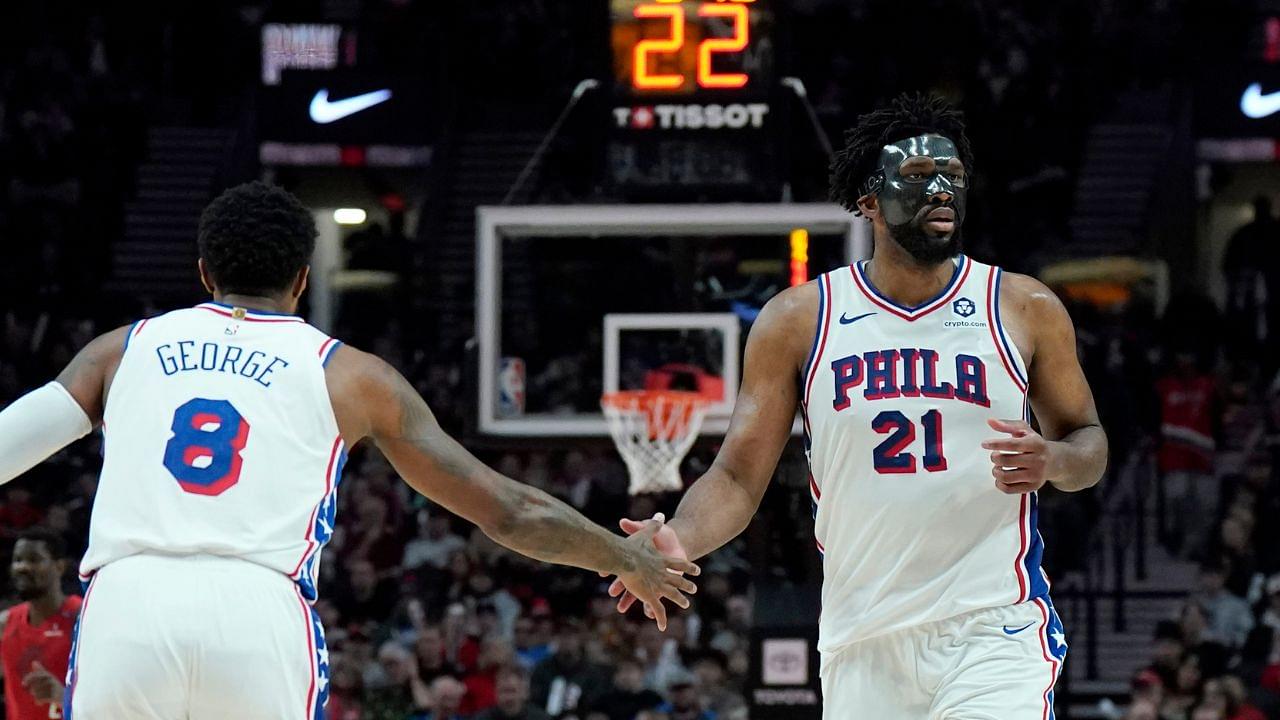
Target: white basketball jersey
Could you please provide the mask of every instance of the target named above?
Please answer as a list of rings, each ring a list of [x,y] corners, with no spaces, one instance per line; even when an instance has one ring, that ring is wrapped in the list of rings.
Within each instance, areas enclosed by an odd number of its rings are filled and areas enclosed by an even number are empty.
[[[819,648],[826,660],[852,642],[972,611],[1022,602],[1048,594],[1048,581],[1039,567],[1043,548],[1036,526],[1036,496],[1005,495],[995,488],[989,454],[979,443],[1001,435],[987,425],[988,418],[1017,419],[1027,417],[1025,368],[1021,356],[1000,327],[998,298],[1001,270],[959,256],[952,280],[935,299],[911,310],[883,297],[869,282],[862,263],[821,275],[818,329],[803,380],[803,410],[819,551],[823,553],[824,581]]]
[[[136,554],[204,554],[244,559],[284,573],[296,581],[307,599],[315,600],[320,551],[332,534],[338,484],[346,457],[325,382],[324,366],[340,343],[298,318],[207,303],[138,322],[130,329],[119,368],[110,387],[103,421],[104,461],[90,524],[89,548],[80,566],[83,579],[107,563]]]

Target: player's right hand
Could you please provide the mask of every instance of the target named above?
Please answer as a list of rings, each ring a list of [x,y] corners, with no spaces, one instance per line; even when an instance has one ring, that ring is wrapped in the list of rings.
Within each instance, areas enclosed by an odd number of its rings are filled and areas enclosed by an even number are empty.
[[[688,554],[674,530],[665,523],[664,513],[655,513],[653,520],[663,524],[653,539],[654,545],[661,554],[688,560]],[[610,596],[619,598],[617,606],[618,612],[624,614],[633,606],[637,599],[635,595],[627,591],[620,580],[615,579],[607,591]],[[646,522],[624,518],[619,521],[620,528],[630,536],[645,528]],[[645,606],[645,615],[651,619],[655,617],[651,607]],[[608,577],[603,572],[601,577]]]
[[[701,569],[695,564],[680,556],[668,556],[661,553],[655,544],[654,538],[665,525],[661,520],[654,519],[646,522],[642,528],[632,533],[625,541],[629,570],[618,573],[617,581],[625,590],[645,604],[647,610],[651,612],[660,630],[665,631],[667,624],[666,609],[661,600],[666,599],[681,608],[687,608],[691,603],[684,593],[696,593],[696,585],[683,575],[697,576]]]

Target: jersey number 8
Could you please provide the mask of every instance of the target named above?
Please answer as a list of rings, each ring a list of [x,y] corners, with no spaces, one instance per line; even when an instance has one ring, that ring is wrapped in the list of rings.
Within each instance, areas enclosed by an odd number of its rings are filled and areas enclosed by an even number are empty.
[[[163,463],[185,492],[216,497],[237,483],[241,472],[242,460],[241,451],[245,446],[250,428],[249,424],[229,401],[195,398],[177,407],[171,428],[173,435],[166,445]]]

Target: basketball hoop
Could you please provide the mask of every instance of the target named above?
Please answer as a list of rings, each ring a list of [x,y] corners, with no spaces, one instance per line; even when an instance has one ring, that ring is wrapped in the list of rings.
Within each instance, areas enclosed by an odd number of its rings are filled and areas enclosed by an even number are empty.
[[[633,390],[607,393],[601,397],[601,406],[608,423],[611,435],[626,465],[630,478],[629,492],[634,495],[638,493],[680,490],[683,486],[679,471],[680,464],[697,435],[709,403],[705,396],[692,392],[660,390]]]

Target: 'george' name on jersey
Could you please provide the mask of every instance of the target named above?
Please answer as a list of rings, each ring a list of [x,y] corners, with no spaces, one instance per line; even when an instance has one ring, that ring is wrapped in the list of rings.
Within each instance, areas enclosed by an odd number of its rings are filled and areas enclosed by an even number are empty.
[[[199,371],[238,375],[256,382],[264,387],[271,387],[269,376],[278,368],[287,368],[289,363],[276,355],[269,360],[266,353],[258,350],[246,351],[244,347],[210,342],[198,342],[191,340],[182,340],[175,343],[160,344],[156,349],[162,372],[167,376],[185,372]]]

